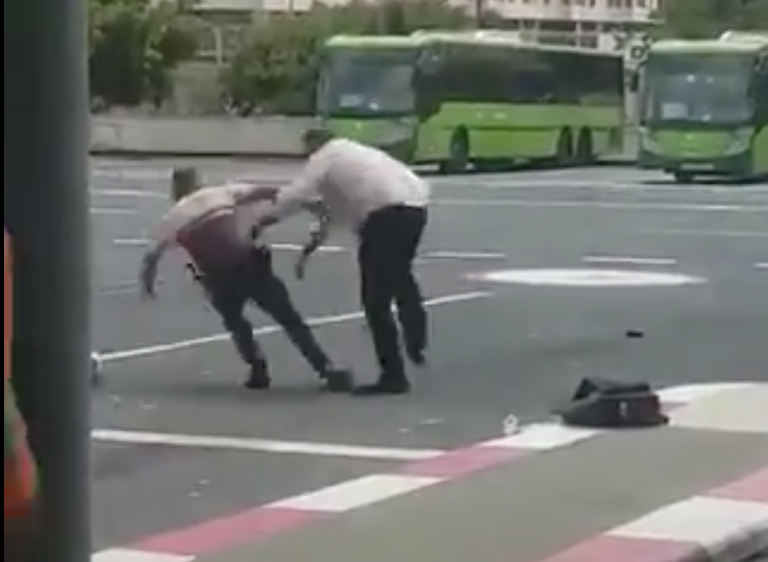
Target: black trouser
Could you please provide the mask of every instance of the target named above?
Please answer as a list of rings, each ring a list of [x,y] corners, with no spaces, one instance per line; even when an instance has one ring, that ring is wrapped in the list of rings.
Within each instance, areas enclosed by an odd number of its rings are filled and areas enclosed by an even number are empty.
[[[261,247],[244,254],[242,259],[225,267],[202,268],[202,281],[213,306],[221,316],[242,359],[254,369],[266,367],[266,361],[253,333],[253,326],[244,316],[245,303],[253,302],[279,325],[317,373],[323,375],[331,366],[329,358],[321,348],[304,320],[293,304],[285,283],[273,272],[270,249]]]
[[[396,304],[404,341],[409,350],[421,353],[427,345],[427,316],[421,292],[413,272],[413,262],[427,222],[427,209],[403,206],[392,206],[370,214],[360,230],[360,243],[358,256],[361,278],[361,296],[363,306],[382,372],[382,379],[396,380],[405,379],[405,367],[399,344],[399,335],[392,312],[392,304]]]

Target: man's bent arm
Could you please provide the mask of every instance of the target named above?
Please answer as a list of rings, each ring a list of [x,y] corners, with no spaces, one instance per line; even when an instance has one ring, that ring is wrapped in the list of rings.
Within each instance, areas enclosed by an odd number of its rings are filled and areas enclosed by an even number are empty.
[[[145,254],[142,261],[140,276],[140,280],[142,292],[145,296],[150,296],[154,294],[155,287],[159,265],[165,252],[171,245],[166,240],[161,240],[153,245]]]

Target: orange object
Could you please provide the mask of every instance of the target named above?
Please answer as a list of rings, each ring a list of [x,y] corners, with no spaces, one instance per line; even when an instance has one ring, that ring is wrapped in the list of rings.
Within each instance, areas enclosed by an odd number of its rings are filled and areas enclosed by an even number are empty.
[[[10,238],[6,230],[4,233],[4,402],[4,519],[26,514],[34,501],[36,490],[36,469],[27,439],[25,425],[18,409],[11,384],[11,347],[13,336],[13,311],[12,307],[13,285],[13,268]]]

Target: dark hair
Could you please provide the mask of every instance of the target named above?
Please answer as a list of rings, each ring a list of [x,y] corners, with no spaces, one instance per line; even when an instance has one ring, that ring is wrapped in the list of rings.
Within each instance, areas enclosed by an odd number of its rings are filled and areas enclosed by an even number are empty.
[[[179,167],[173,169],[171,186],[172,196],[175,200],[179,200],[194,192],[199,186],[199,175],[197,169],[193,167]]]

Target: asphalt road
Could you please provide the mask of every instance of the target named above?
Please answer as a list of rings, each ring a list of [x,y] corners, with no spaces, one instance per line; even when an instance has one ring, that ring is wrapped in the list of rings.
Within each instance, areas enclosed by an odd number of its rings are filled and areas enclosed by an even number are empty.
[[[417,391],[406,398],[366,400],[318,395],[309,369],[280,334],[270,332],[269,321],[254,311],[254,322],[264,327],[263,344],[272,364],[277,386],[270,394],[252,395],[238,388],[245,370],[174,255],[163,265],[159,300],[151,305],[138,301],[135,280],[143,242],[167,206],[166,184],[172,161],[120,162],[96,160],[92,190],[94,285],[94,349],[106,354],[106,385],[94,395],[94,426],[102,432],[95,448],[95,536],[97,548],[126,542],[379,470],[436,449],[454,448],[501,434],[504,419],[512,413],[523,421],[542,419],[567,398],[582,377],[600,376],[647,381],[660,385],[752,380],[768,382],[766,336],[768,329],[768,186],[673,186],[657,175],[613,167],[434,179],[434,207],[419,269],[426,295],[439,300],[432,310],[432,344],[429,369],[413,372]],[[319,320],[318,335],[335,359],[354,368],[360,380],[376,376],[370,342],[359,320],[353,255],[333,247],[313,261],[304,284],[290,282],[297,302],[308,317]],[[235,177],[285,181],[297,170],[289,165],[202,161],[201,166],[212,181]],[[303,242],[307,225],[300,220],[276,228],[269,239],[278,244],[277,268],[290,278],[293,245]],[[570,270],[522,275],[525,285],[479,280],[489,271]],[[349,248],[349,239],[329,242]],[[637,274],[660,274],[644,280]]]

